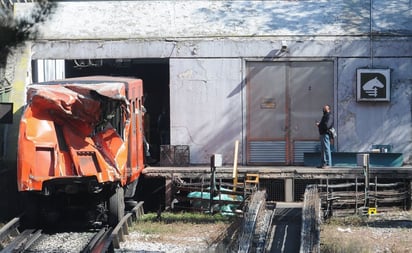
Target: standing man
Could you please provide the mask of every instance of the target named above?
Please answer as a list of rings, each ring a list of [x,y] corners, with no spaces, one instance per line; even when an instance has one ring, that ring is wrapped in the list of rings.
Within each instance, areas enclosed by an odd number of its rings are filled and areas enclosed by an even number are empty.
[[[321,148],[321,163],[319,167],[320,168],[328,168],[333,165],[332,164],[331,148],[330,144],[330,140],[331,138],[328,132],[329,129],[334,126],[333,118],[333,114],[331,113],[331,109],[329,105],[324,105],[323,108],[323,115],[321,121],[316,123],[317,126],[319,131],[320,136]]]

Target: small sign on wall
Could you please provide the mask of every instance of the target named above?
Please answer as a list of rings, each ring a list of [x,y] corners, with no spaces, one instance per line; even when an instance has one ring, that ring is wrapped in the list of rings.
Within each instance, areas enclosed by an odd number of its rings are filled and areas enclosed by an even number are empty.
[[[274,98],[264,98],[261,103],[260,106],[261,109],[275,109],[276,107],[276,103]]]
[[[390,69],[357,69],[357,101],[390,101]]]

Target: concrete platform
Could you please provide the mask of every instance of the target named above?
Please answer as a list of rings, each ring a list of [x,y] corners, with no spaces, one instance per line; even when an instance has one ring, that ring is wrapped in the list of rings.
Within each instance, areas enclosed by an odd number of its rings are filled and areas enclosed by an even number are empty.
[[[307,185],[314,184],[338,184],[350,182],[357,182],[362,183],[365,179],[365,172],[363,167],[332,167],[327,169],[305,166],[238,166],[238,178],[239,182],[243,182],[247,173],[259,174],[259,187],[266,189],[268,196],[268,201],[295,202],[301,202]],[[148,186],[153,185],[152,181],[162,181],[164,185],[157,185],[157,189],[164,189],[165,206],[169,206],[173,197],[172,194],[172,187],[174,179],[179,178],[186,182],[190,179],[208,181],[211,177],[211,170],[209,166],[168,167],[152,167],[148,167],[143,170],[143,181],[151,181],[145,185]],[[411,187],[412,183],[412,166],[405,166],[401,167],[370,167],[369,182],[385,183],[390,182],[400,182],[408,188],[400,190],[403,192]],[[227,180],[228,184],[233,178],[233,167],[229,166],[225,166],[220,168],[216,168],[216,180]],[[408,203],[412,201],[408,195]]]
[[[327,169],[323,169],[314,167],[302,166],[240,166],[238,169],[239,178],[248,173],[258,173],[261,179],[286,179],[290,178],[301,179],[345,179],[364,178],[364,169],[361,167],[331,167]],[[184,178],[194,178],[211,173],[210,167],[204,166],[174,167],[156,167],[146,167],[143,171],[143,175],[146,177],[159,177],[172,178],[177,176]],[[393,179],[412,179],[412,166],[403,166],[401,167],[370,167],[370,177],[386,178]],[[231,179],[232,178],[233,172],[233,167],[226,166],[221,168],[216,168],[216,177]]]

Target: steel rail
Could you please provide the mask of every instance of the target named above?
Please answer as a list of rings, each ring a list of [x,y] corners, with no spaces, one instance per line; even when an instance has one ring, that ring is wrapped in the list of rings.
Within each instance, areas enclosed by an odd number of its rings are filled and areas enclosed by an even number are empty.
[[[112,242],[115,249],[120,249],[120,243],[124,241],[125,241],[125,235],[129,235],[129,228],[132,224],[133,220],[137,220],[139,218],[144,214],[143,203],[144,202],[139,202],[134,208],[123,217],[113,230],[110,237]]]
[[[40,230],[32,229],[27,229],[17,235],[17,237],[12,240],[1,252],[4,253],[20,252],[24,252],[24,250],[27,250],[33,243],[36,240],[41,236],[41,232]]]
[[[114,248],[119,249],[120,247],[120,242],[124,241],[130,227],[134,221],[141,217],[144,213],[143,202],[139,202],[136,206],[123,217],[115,227],[106,227],[102,228],[94,234],[92,238],[84,247],[80,252],[83,253],[91,253],[114,252]],[[0,246],[3,245],[3,249],[0,248],[1,253],[24,252],[30,249],[30,246],[34,244],[40,237],[44,238],[49,236],[42,233],[42,230],[38,229],[26,229],[20,232],[19,229],[21,226],[21,217],[16,217],[11,220],[0,229]]]
[[[18,228],[20,225],[20,217],[15,217],[1,228],[0,231],[0,242],[1,242],[8,237],[13,236],[17,236],[19,233]]]
[[[110,235],[112,231],[112,228],[108,227],[104,227],[97,232],[86,246],[81,252],[82,253],[94,253],[109,252],[111,243],[110,239]]]
[[[239,240],[239,246],[237,252],[240,253],[249,253],[253,243],[253,235],[256,227],[256,223],[259,216],[266,207],[264,193],[259,191],[252,194],[250,202],[248,206],[248,210],[245,214],[243,227],[242,229],[242,233]]]

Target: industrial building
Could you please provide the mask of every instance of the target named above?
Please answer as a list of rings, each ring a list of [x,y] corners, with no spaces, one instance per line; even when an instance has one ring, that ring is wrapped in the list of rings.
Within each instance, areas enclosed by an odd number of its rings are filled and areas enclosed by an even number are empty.
[[[222,153],[224,165],[234,163],[234,142],[239,141],[239,163],[243,165],[303,165],[305,152],[316,152],[319,147],[319,137],[315,123],[322,115],[321,107],[325,104],[331,104],[338,136],[334,141],[334,150],[340,152],[370,152],[374,145],[386,145],[387,151],[402,154],[402,165],[412,164],[412,7],[410,1],[388,0],[348,1],[344,0],[328,1],[206,1],[58,1],[55,11],[44,24],[38,24],[39,35],[35,41],[28,41],[25,46],[17,48],[7,60],[7,67],[3,69],[1,102],[13,103],[14,123],[2,125],[2,161],[15,161],[15,144],[19,114],[24,103],[26,86],[30,83],[86,75],[110,75],[139,77],[143,79],[150,122],[148,137],[154,157],[161,160],[164,149],[172,149],[174,154],[185,161],[170,161],[185,165],[208,164],[211,154]],[[164,109],[168,121],[167,138],[161,142],[157,120]],[[14,3],[15,16],[29,15],[33,3]]]

